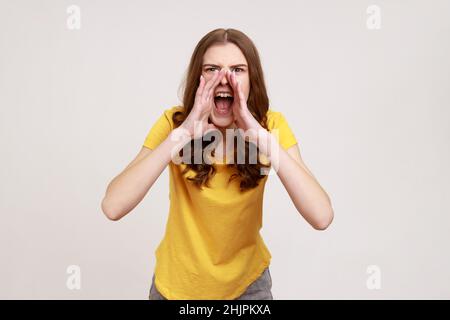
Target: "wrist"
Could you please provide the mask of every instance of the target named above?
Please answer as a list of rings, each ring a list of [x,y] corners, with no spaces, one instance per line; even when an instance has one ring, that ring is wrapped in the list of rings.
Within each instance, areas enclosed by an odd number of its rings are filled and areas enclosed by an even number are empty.
[[[182,123],[180,126],[176,128],[171,131],[170,135],[178,140],[183,139],[190,139],[193,137],[193,133],[189,132],[191,131],[186,128]]]
[[[185,128],[181,126],[176,128],[171,131],[168,137],[168,140],[177,145],[182,147],[192,139],[192,136],[189,131]]]

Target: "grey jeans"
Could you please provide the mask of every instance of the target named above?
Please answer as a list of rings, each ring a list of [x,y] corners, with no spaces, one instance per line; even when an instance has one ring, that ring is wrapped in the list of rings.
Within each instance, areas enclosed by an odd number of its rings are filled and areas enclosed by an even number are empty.
[[[272,284],[272,280],[268,266],[261,275],[253,282],[249,285],[244,293],[234,300],[274,300],[271,292]],[[149,296],[149,300],[168,300],[155,288],[154,281],[155,275],[153,274],[151,286]]]

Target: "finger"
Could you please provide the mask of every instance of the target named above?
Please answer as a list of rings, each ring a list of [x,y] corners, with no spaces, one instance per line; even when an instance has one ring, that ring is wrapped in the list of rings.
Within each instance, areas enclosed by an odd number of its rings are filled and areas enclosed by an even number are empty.
[[[227,69],[226,75],[227,79],[230,84],[231,86],[232,84],[232,80],[231,75],[232,77],[232,72],[228,70]]]
[[[200,78],[200,82],[197,90],[196,97],[200,97],[202,95],[205,85],[205,80],[203,76],[201,74]]]
[[[213,97],[214,91],[217,86],[221,81],[225,73],[223,69],[222,68],[218,74],[218,77],[215,79],[213,83],[209,89],[207,95],[208,93],[209,100],[213,100]]]
[[[215,82],[218,77],[220,73],[220,72],[216,73],[215,73],[212,78],[208,80],[203,91],[203,97],[206,98],[208,94],[210,89]]]
[[[206,94],[207,96],[208,101],[213,101],[214,97],[214,91],[215,89],[222,79],[225,73],[225,71],[226,70],[222,69],[216,74],[218,76],[214,78],[214,80],[211,85],[207,90],[208,90]]]
[[[208,95],[212,95],[215,89],[222,79],[226,72],[226,70],[225,69],[221,69],[218,74],[218,77],[215,79],[213,84],[209,89]]]
[[[241,96],[239,92],[239,90],[238,81],[237,81],[235,72],[233,71],[231,74],[231,83],[233,90],[234,94],[234,98],[238,101],[239,101],[239,105],[241,101]]]
[[[233,91],[238,98],[238,93],[237,80],[235,71],[231,71],[233,72],[230,72],[230,76],[231,82],[230,80],[233,90]]]
[[[243,107],[246,102],[242,99],[243,95],[243,93],[241,85],[239,80],[237,80],[235,72],[233,75],[233,79],[234,89],[236,93],[238,101],[239,101],[239,107]]]
[[[232,85],[233,89],[233,91],[234,91],[236,95],[237,93],[236,79],[236,75],[234,71],[232,72],[230,72],[230,77],[231,81],[230,81]]]
[[[246,105],[246,100],[244,96],[244,93],[243,93],[240,81],[237,81],[237,85],[239,98],[240,103],[241,107],[247,106]]]
[[[210,94],[211,95],[207,95],[205,99],[205,102],[208,107],[207,109],[208,111],[207,118],[210,115],[214,107],[214,99],[212,95]]]
[[[236,92],[233,82],[233,76],[232,78],[233,72],[231,71],[227,70],[226,76],[229,84],[230,84],[231,87],[233,92],[233,96],[236,96]]]
[[[214,78],[218,75],[216,73],[213,77],[206,82],[202,91],[201,98],[206,101],[208,97],[208,94],[209,88],[213,82]]]

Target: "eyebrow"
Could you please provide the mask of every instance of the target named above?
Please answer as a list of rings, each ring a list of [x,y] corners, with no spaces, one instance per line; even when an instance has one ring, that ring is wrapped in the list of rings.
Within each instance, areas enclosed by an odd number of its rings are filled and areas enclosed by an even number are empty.
[[[247,65],[245,64],[238,64],[236,65],[229,66],[232,68],[239,67],[247,67]],[[209,66],[213,67],[217,67],[220,68],[220,66],[213,64],[204,64],[203,67]]]

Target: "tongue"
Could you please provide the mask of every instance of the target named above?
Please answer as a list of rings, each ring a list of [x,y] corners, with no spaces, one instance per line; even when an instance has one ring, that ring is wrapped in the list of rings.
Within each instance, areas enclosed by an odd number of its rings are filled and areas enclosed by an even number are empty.
[[[227,111],[231,106],[231,99],[223,98],[218,98],[215,103],[217,108],[221,111]]]

